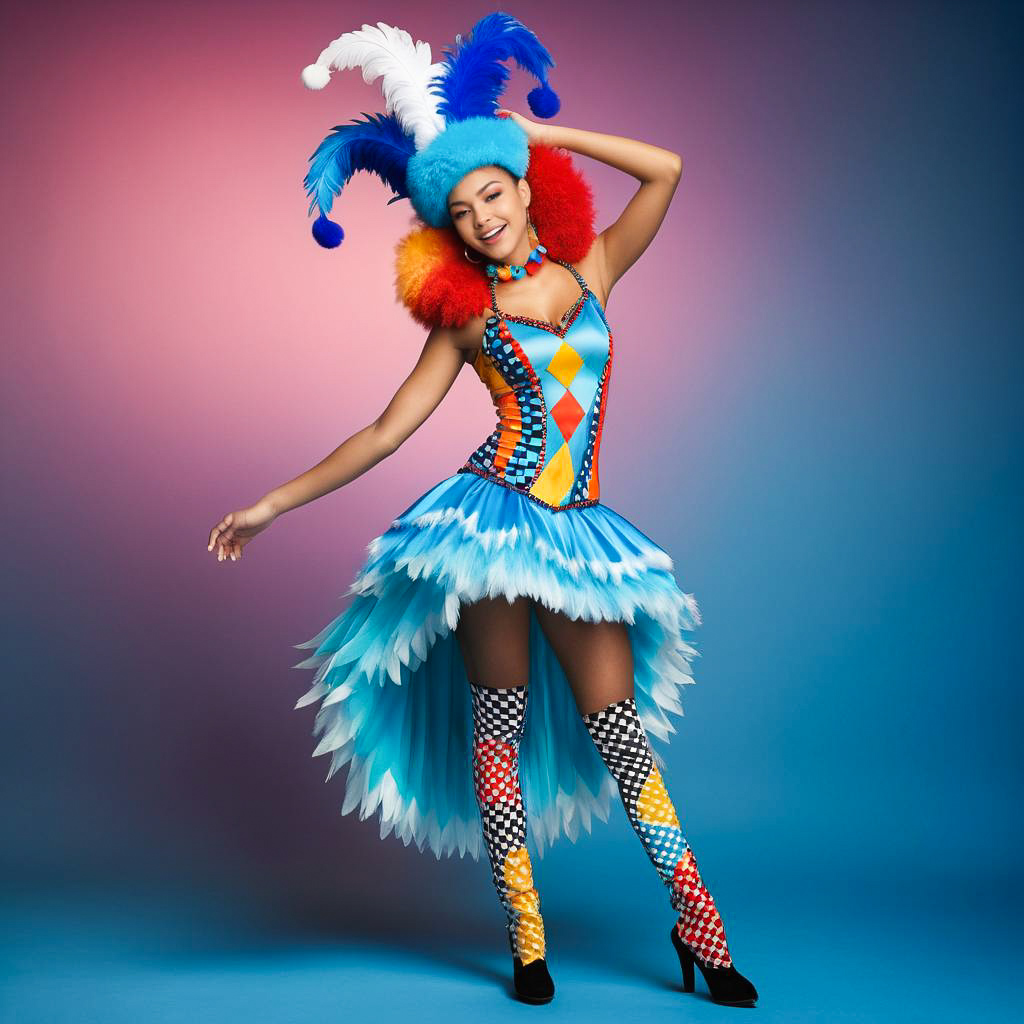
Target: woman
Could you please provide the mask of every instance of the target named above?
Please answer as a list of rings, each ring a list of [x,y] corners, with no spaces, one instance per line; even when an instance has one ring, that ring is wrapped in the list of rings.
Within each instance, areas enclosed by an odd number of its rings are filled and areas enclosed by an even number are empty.
[[[317,672],[298,708],[320,699],[314,732],[323,737],[314,754],[332,753],[330,775],[349,763],[343,812],[380,813],[382,838],[390,832],[441,854],[486,852],[506,918],[516,992],[528,1002],[549,1002],[555,990],[547,967],[544,927],[527,844],[527,809],[535,850],[606,817],[615,791],[679,915],[670,932],[690,992],[698,965],[716,1002],[754,1006],[757,990],[733,966],[720,915],[702,880],[660,773],[665,761],[649,746],[648,730],[667,741],[694,651],[681,636],[700,621],[696,603],[675,584],[670,556],[600,500],[598,460],[612,361],[612,336],[604,313],[610,290],[653,240],[680,180],[682,161],[676,153],[633,140],[537,122],[496,107],[511,57],[540,80],[527,98],[535,115],[550,118],[560,106],[546,79],[552,58],[526,26],[501,12],[485,16],[440,64],[431,64],[429,46],[384,23],[340,36],[302,74],[307,87],[323,88],[332,68],[361,67],[367,82],[382,75],[388,113],[336,129],[314,153],[306,184],[317,242],[334,248],[344,234],[325,214],[355,169],[372,170],[413,205],[422,222],[398,247],[398,294],[429,333],[418,362],[381,415],[313,468],[216,524],[208,540],[219,561],[240,559],[247,544],[283,513],[345,485],[398,449],[437,407],[467,363],[490,390],[499,418],[497,427],[456,472],[424,494],[371,544],[347,609],[302,647],[316,649],[301,665]],[[591,192],[565,151],[591,156],[636,177],[641,185],[616,222],[595,235]]]

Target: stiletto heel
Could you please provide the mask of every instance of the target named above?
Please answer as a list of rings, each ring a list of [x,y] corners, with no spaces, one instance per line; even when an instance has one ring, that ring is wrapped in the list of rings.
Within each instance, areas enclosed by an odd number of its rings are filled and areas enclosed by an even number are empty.
[[[692,954],[687,949],[685,956],[682,950],[679,953],[683,976],[683,991],[687,993],[693,993],[695,990],[695,980]],[[673,937],[677,936],[677,931],[673,924]]]
[[[694,992],[694,963],[699,968],[709,990],[710,996],[713,1002],[723,1005],[745,1007],[755,1007],[758,994],[752,983],[737,971],[734,966],[716,968],[704,965],[694,954],[688,945],[680,938],[677,927],[673,924],[670,937],[677,952],[683,975],[683,992]]]

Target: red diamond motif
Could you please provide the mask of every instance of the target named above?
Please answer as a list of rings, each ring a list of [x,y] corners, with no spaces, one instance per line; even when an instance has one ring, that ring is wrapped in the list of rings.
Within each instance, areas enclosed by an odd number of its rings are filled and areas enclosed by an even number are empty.
[[[563,396],[554,406],[551,411],[552,416],[559,428],[565,440],[569,440],[584,416],[584,410],[568,389]]]

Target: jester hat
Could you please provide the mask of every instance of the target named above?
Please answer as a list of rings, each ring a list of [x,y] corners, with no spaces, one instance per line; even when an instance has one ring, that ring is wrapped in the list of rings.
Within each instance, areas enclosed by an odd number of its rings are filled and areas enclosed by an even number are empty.
[[[408,197],[421,224],[397,246],[396,291],[416,320],[427,326],[461,324],[488,305],[488,287],[480,266],[466,260],[446,207],[449,193],[467,172],[495,163],[531,184],[531,219],[551,256],[576,262],[586,254],[594,237],[592,193],[564,152],[533,142],[516,122],[494,115],[509,74],[502,62],[511,58],[541,83],[526,96],[532,113],[541,118],[553,117],[561,103],[547,81],[547,71],[555,62],[533,33],[511,15],[499,11],[480,18],[466,39],[459,35],[440,63],[431,63],[430,45],[382,22],[336,38],[302,74],[302,82],[311,90],[325,87],[332,71],[360,67],[367,84],[381,76],[386,112],[334,127],[310,158],[311,165],[304,182],[310,201],[308,215],[320,210],[312,229],[315,240],[325,248],[337,247],[345,236],[341,226],[327,218],[334,200],[358,169],[376,173],[395,193],[389,203]]]

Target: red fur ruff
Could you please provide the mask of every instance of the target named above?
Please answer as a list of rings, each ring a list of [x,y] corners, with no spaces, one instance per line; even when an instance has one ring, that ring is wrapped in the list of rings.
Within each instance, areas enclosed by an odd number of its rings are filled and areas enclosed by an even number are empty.
[[[465,258],[462,241],[454,227],[432,228],[416,218],[417,226],[399,242],[396,248],[395,283],[396,295],[417,322],[428,328],[436,326],[461,327],[489,306],[490,294],[483,262],[476,265]],[[530,147],[529,166],[525,177],[531,189],[530,215],[540,242],[548,249],[548,256],[576,264],[587,255],[595,238],[595,214],[592,190],[572,161],[567,150],[534,143]]]

